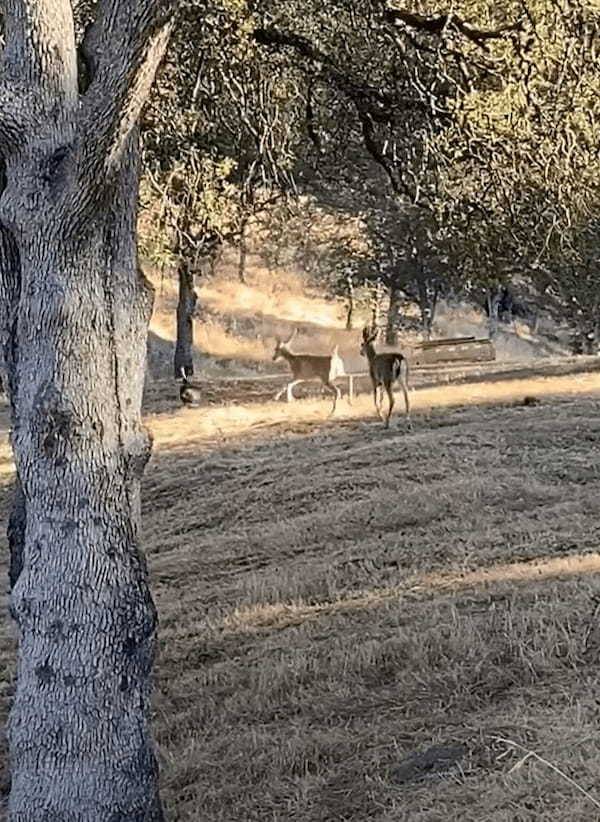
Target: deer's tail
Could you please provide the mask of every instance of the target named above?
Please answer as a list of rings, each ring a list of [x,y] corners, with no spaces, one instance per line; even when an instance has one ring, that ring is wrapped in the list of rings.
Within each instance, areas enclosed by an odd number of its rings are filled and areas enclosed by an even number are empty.
[[[409,373],[409,366],[407,358],[401,354],[397,354],[394,364],[394,369],[393,374],[395,380],[402,377],[404,382],[408,387]]]

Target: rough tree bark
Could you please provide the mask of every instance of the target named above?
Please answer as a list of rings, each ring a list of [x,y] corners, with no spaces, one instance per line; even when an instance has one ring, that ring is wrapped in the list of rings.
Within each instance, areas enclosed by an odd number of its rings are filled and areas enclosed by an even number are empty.
[[[174,359],[174,375],[177,380],[182,377],[182,369],[188,378],[194,375],[193,355],[194,333],[193,319],[197,303],[197,294],[194,288],[194,275],[188,261],[181,259],[178,268],[178,278],[177,335]]]
[[[18,626],[19,644],[16,688],[8,729],[12,781],[9,808],[11,822],[141,820],[156,822],[163,818],[158,792],[158,778],[149,725],[150,673],[154,655],[156,617],[139,542],[141,477],[152,446],[140,420],[147,329],[153,294],[138,266],[135,237],[138,181],[138,118],[168,40],[172,8],[167,0],[100,0],[82,47],[87,78],[81,98],[71,0],[4,0],[5,44],[0,65],[0,156],[4,171],[0,187],[0,336],[12,416],[12,442],[17,476],[14,508],[9,525],[11,610]]]

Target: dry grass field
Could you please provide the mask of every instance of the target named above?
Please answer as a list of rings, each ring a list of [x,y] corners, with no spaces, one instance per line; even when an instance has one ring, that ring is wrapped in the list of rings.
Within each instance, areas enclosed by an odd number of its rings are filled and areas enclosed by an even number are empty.
[[[324,420],[329,403],[321,400],[179,409],[173,388],[146,408],[156,445],[144,483],[144,540],[161,619],[154,719],[165,801],[170,822],[443,822],[580,822],[600,819],[598,701],[600,581],[600,377],[597,373],[415,390],[414,429],[408,432],[400,415],[388,432],[374,420],[369,397],[360,397],[351,409],[343,401],[336,419]],[[4,720],[10,704],[15,640],[3,598],[0,628],[0,711]],[[0,518],[6,521],[12,471],[4,413],[0,449]],[[0,788],[6,785],[5,745],[1,745]],[[2,534],[0,575],[6,580],[6,545]],[[523,407],[524,395],[540,397],[540,405]]]

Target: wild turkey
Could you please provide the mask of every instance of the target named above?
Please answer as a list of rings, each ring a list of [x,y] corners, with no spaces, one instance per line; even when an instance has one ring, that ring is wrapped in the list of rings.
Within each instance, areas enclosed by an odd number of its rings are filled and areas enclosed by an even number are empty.
[[[188,380],[183,366],[181,370],[182,376],[182,382],[179,393],[182,404],[187,407],[195,406],[201,404],[202,395],[202,391],[199,385]]]

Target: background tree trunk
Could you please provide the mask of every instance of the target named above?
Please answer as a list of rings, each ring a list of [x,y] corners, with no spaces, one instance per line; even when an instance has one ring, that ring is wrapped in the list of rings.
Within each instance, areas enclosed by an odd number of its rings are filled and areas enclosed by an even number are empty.
[[[502,291],[500,286],[495,286],[487,289],[486,297],[487,303],[488,325],[488,333],[490,339],[494,339],[497,335],[499,322],[499,308]]]
[[[377,280],[371,291],[371,323],[372,327],[379,329],[382,324],[381,319],[384,288],[381,278]]]
[[[389,303],[386,327],[386,335],[385,340],[387,345],[394,346],[398,344],[398,328],[400,315],[401,301],[401,297],[402,293],[400,289],[391,285],[389,292]]]
[[[152,446],[141,421],[147,333],[153,294],[138,265],[136,243],[137,196],[139,177],[136,121],[169,35],[168,9],[153,0],[130,0],[126,9],[116,0],[99,0],[96,22],[85,37],[89,70],[98,70],[88,96],[79,97],[73,14],[71,0],[7,0],[4,10],[6,43],[0,89],[0,153],[7,164],[0,203],[0,333],[12,415],[12,439],[17,479],[14,506],[9,523],[11,611],[18,625],[19,643],[16,686],[7,732],[11,765],[10,817],[13,822],[137,820],[160,822],[163,818],[158,792],[158,773],[150,732],[150,675],[155,648],[156,612],[148,589],[146,565],[140,550],[140,480]]]
[[[353,318],[355,306],[354,285],[353,279],[350,273],[346,278],[346,319],[345,326],[346,330],[352,330],[353,326]]]
[[[241,223],[240,229],[239,246],[238,273],[238,279],[242,284],[246,284],[245,274],[246,268],[247,246],[246,242],[247,220],[245,217]]]
[[[422,263],[419,268],[419,274],[417,278],[418,302],[421,315],[421,324],[423,336],[425,340],[429,340],[431,337],[439,293],[439,287],[437,283],[428,276]]]
[[[183,369],[187,377],[192,377],[194,373],[193,356],[194,330],[193,320],[197,303],[197,294],[194,288],[194,276],[189,263],[181,258],[178,268],[178,284],[177,327],[177,335],[174,359],[174,378],[181,379]]]

